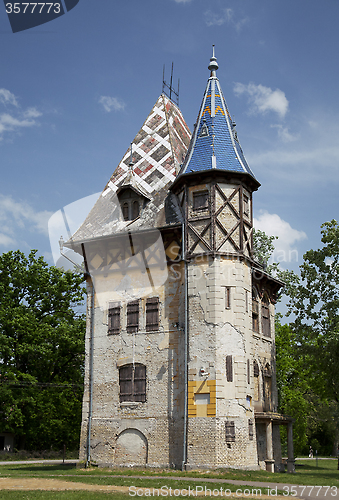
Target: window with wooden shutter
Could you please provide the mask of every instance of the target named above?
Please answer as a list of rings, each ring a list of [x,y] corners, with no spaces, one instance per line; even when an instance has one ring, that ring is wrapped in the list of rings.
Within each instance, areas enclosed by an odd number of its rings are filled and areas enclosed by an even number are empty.
[[[255,288],[253,288],[252,291],[252,325],[253,331],[259,333],[259,303],[258,294]]]
[[[120,399],[120,402],[146,402],[146,366],[141,364],[130,364],[122,366],[119,370]]]
[[[139,202],[137,201],[133,201],[132,208],[132,220],[136,219],[139,215]]]
[[[120,395],[120,402],[129,401],[133,401],[133,365],[122,366],[119,370],[119,375]]]
[[[249,440],[253,440],[254,436],[254,427],[253,420],[251,419],[249,419]]]
[[[230,309],[231,307],[231,288],[229,287],[225,287],[225,307],[226,309]]]
[[[250,378],[250,361],[248,358],[247,363],[247,382],[249,385],[251,381]]]
[[[193,193],[193,210],[199,210],[208,208],[208,191],[203,191],[205,192],[199,192]]]
[[[271,337],[270,324],[269,301],[267,294],[265,293],[262,300],[262,333],[264,336]]]
[[[232,382],[233,380],[233,374],[232,357],[233,356],[229,355],[227,356],[226,357],[226,379],[228,382]]]
[[[122,209],[123,217],[124,221],[128,221],[129,219],[129,205],[126,201],[124,204],[123,202]]]
[[[244,193],[243,200],[243,211],[244,215],[248,217],[249,215],[249,198]]]
[[[139,327],[139,301],[134,301],[127,304],[127,332],[131,333],[136,332],[138,331]]]
[[[254,377],[259,377],[259,366],[257,362],[258,361],[254,361],[253,366],[253,373]]]
[[[235,425],[234,421],[228,421],[225,423],[226,431],[226,443],[236,442],[235,441]]]
[[[120,302],[111,302],[113,303],[109,303],[108,316],[108,334],[119,334],[120,332],[120,315],[121,307]]]
[[[146,331],[157,331],[159,328],[159,300],[158,296],[153,298],[148,298],[146,302]]]

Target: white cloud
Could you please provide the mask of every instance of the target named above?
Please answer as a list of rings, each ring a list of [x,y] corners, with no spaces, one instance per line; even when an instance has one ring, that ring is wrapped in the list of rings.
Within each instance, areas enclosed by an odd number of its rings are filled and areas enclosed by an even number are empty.
[[[27,108],[23,113],[23,116],[27,119],[33,118],[37,118],[43,115],[42,114],[42,113],[38,111],[35,107],[29,107],[31,108]]]
[[[283,91],[279,89],[273,90],[260,84],[256,86],[253,82],[247,85],[237,82],[234,86],[234,91],[237,96],[245,94],[248,96],[248,101],[251,106],[251,112],[257,112],[264,114],[269,111],[275,112],[282,118],[287,114],[289,103]]]
[[[10,92],[9,90],[1,88],[0,91],[0,102],[3,104],[9,104],[13,105],[17,107],[18,105],[15,95]]]
[[[0,246],[3,246],[8,247],[15,244],[15,240],[13,239],[9,236],[5,234],[1,233],[0,234]]]
[[[278,239],[274,241],[275,250],[273,256],[273,260],[276,262],[290,262],[294,261],[298,262],[298,252],[296,246],[297,242],[307,239],[306,233],[292,228],[290,224],[282,219],[276,214],[271,214],[263,210],[259,212],[259,216],[252,221],[255,228],[265,232],[268,236],[278,236]]]
[[[0,141],[2,140],[5,132],[15,132],[21,129],[38,125],[40,124],[35,120],[43,114],[34,107],[30,107],[22,110],[19,105],[15,96],[8,90],[4,89],[0,89],[0,104],[3,104],[6,108],[6,112],[0,114]],[[9,112],[7,109],[7,105],[11,105],[15,107]]]
[[[271,128],[276,128],[278,133],[279,138],[284,142],[286,143],[288,142],[292,142],[298,139],[298,135],[292,135],[289,131],[288,127],[285,127],[280,124],[274,124],[276,125],[271,125]]]
[[[98,102],[103,105],[104,108],[106,112],[117,111],[119,111],[124,110],[125,106],[124,102],[115,97],[105,96],[101,96]]]
[[[239,32],[245,23],[246,24],[249,20],[247,17],[240,20],[241,21],[236,21],[234,16],[234,12],[232,8],[221,9],[223,10],[219,13],[216,13],[210,10],[208,10],[204,13],[206,25],[209,26],[220,26],[226,23],[230,23],[234,25],[235,29]]]
[[[16,233],[20,234],[23,229],[31,231],[46,234],[48,233],[48,221],[52,214],[52,212],[44,211],[35,211],[27,202],[21,201],[16,201],[10,196],[0,194],[0,222],[2,234],[0,232],[0,245],[8,246],[15,243],[15,237]]]

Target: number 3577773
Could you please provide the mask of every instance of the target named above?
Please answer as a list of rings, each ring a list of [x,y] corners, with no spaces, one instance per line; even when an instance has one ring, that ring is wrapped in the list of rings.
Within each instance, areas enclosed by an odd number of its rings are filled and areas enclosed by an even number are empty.
[[[61,12],[61,3],[21,3],[15,2],[17,3],[6,3],[6,12],[9,14],[13,13],[16,14],[22,13],[25,14],[41,13],[48,14],[52,12],[57,14]]]

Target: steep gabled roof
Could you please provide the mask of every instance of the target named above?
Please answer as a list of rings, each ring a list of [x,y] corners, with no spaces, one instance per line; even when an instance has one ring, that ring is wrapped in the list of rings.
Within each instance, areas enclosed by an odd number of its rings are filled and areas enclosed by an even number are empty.
[[[235,172],[250,175],[256,182],[259,185],[245,158],[236,133],[235,124],[232,120],[225,101],[216,72],[218,65],[213,49],[213,55],[210,61],[209,67],[211,74],[206,87],[194,132],[191,141],[188,153],[179,175],[195,172],[199,172],[213,170],[221,170],[229,172]]]
[[[157,100],[153,108],[132,143],[132,163],[130,147],[126,152],[85,221],[72,237],[72,242],[75,243],[101,237],[108,236],[127,227],[129,231],[158,227],[180,220],[180,210],[173,201],[166,204],[179,213],[167,217],[165,211],[165,201],[167,196],[174,196],[167,191],[175,179],[186,154],[191,135],[180,110],[168,97],[162,94]],[[122,221],[118,215],[117,198],[116,194],[121,187],[130,185],[135,191],[141,193],[150,200],[135,221]]]

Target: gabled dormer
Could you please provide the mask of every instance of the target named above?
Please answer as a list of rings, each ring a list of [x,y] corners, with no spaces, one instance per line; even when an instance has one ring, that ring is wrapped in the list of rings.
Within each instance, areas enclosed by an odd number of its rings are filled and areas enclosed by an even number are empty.
[[[122,184],[116,192],[120,206],[122,219],[124,221],[134,221],[139,217],[143,209],[151,199],[149,197],[139,184],[134,172],[134,168],[132,147],[131,143],[131,153],[128,173]]]

